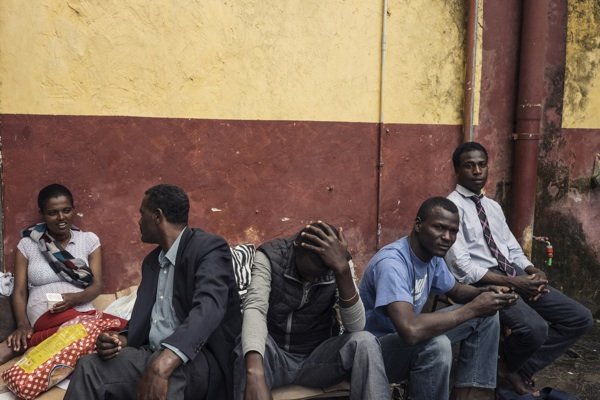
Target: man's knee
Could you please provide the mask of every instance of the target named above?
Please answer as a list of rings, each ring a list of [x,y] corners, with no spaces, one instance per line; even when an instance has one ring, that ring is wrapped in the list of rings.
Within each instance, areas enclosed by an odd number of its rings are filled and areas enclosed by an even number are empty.
[[[479,322],[476,328],[480,336],[488,338],[496,337],[496,342],[500,337],[501,326],[499,316],[497,313],[495,315],[487,317],[480,317]]]
[[[364,349],[367,351],[381,351],[379,342],[375,336],[369,332],[365,331],[360,331],[356,332],[349,333],[350,337],[349,341],[353,342],[357,349]]]
[[[577,319],[576,317],[577,322],[575,325],[579,328],[582,334],[588,332],[592,328],[594,323],[594,319],[590,310],[582,305],[581,304],[577,313]]]
[[[97,354],[90,354],[80,358],[76,363],[74,372],[76,375],[79,371],[83,371],[84,374],[88,373],[88,371],[95,369],[98,363],[102,361]]]
[[[366,331],[359,331],[357,332],[347,333],[344,345],[340,348],[339,353],[342,363],[344,369],[351,369],[356,362],[361,363],[368,362],[368,360],[381,359],[381,348],[379,342],[375,336]]]
[[[436,360],[436,362],[440,364],[440,367],[444,366],[450,368],[452,361],[452,346],[451,342],[448,337],[444,335],[440,335],[431,339],[424,344],[422,349],[419,353],[418,357],[423,358]]]
[[[537,318],[527,321],[523,321],[522,326],[511,330],[509,333],[509,337],[511,336],[520,343],[521,346],[525,345],[532,348],[537,348],[546,342],[548,335],[548,323],[541,318]]]
[[[498,313],[494,314],[494,315],[486,317],[480,317],[481,321],[480,325],[486,329],[500,329],[500,322],[499,315]]]

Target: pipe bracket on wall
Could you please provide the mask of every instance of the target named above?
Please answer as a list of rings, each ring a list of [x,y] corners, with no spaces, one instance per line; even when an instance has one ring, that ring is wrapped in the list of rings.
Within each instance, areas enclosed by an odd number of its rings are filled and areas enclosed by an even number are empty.
[[[537,133],[513,133],[511,138],[515,141],[520,140],[538,140],[541,138],[541,134]]]

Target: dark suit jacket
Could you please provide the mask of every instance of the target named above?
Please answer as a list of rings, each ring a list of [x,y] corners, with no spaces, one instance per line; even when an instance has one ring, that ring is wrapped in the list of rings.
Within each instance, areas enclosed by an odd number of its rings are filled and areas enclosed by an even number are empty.
[[[182,235],[176,259],[173,294],[173,306],[178,318],[181,323],[172,335],[163,341],[175,347],[184,353],[192,361],[200,351],[208,353],[209,367],[220,369],[225,377],[227,387],[232,388],[232,362],[234,342],[241,329],[240,302],[232,267],[231,254],[228,244],[222,238],[197,229],[186,228]],[[158,256],[161,250],[159,246],[145,257],[142,267],[142,278],[128,328],[128,346],[138,347],[148,344],[151,324],[151,313],[156,297],[159,269]]]

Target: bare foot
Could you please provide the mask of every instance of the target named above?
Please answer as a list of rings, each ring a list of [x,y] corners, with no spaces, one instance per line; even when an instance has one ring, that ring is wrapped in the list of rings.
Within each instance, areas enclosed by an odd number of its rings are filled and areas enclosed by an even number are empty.
[[[516,372],[506,372],[506,377],[508,381],[512,386],[514,391],[521,395],[527,394],[531,394],[535,397],[539,397],[540,395],[539,391],[525,382],[522,378],[520,374]]]
[[[533,378],[525,375],[522,375],[518,372],[509,372],[501,357],[498,364],[498,387],[503,387],[510,388],[520,395],[531,394],[535,397],[540,397],[540,392],[535,388]]]
[[[522,372],[520,372],[521,379],[522,379],[525,384],[533,388],[535,387],[535,381],[533,377],[534,376],[530,376]]]

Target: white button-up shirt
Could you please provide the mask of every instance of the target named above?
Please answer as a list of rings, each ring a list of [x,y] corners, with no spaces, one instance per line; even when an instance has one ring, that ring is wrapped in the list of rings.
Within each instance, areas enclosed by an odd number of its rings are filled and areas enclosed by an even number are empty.
[[[483,229],[474,203],[469,197],[476,194],[458,184],[455,190],[447,197],[456,204],[459,210],[460,222],[459,231],[456,241],[446,255],[445,260],[450,270],[460,283],[476,283],[487,273],[489,268],[497,267],[498,263],[490,251],[487,243],[483,235]],[[503,211],[499,204],[493,200],[483,196],[481,202],[485,211],[494,241],[502,254],[512,263],[523,269],[532,265],[507,225]]]

